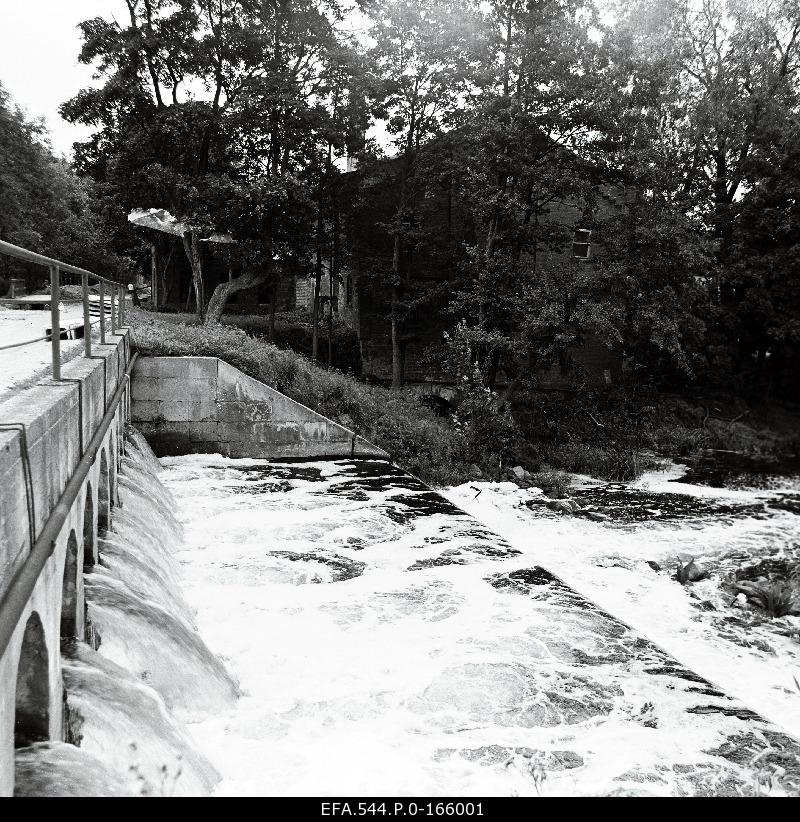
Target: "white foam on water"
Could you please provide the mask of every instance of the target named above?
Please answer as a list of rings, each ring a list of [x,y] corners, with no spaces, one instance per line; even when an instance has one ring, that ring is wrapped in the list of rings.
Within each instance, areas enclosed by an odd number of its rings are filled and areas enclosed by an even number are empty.
[[[235,705],[191,726],[192,733],[223,775],[219,794],[591,795],[612,793],[693,794],[754,792],[757,776],[747,760],[774,730],[742,713],[742,707],[697,681],[643,639],[534,567],[547,564],[538,522],[520,520],[513,547],[408,478],[375,462],[366,473],[345,462],[278,464],[201,455],[166,460],[162,480],[173,495],[186,541],[178,551],[184,594],[195,612],[201,635],[239,679],[243,695]],[[740,756],[724,758],[733,746]]]
[[[99,541],[99,562],[84,576],[88,618],[101,641],[99,652],[76,639],[65,644],[62,659],[70,740],[81,744],[45,743],[16,750],[15,791],[21,795],[207,795],[220,778],[176,716],[196,718],[234,702],[238,692],[234,682],[218,658],[206,647],[195,630],[193,613],[182,596],[178,583],[179,569],[173,555],[183,536],[172,510],[176,504],[155,474],[161,468],[146,443],[134,431],[129,436],[119,480],[120,505],[113,509],[112,529]]]
[[[800,678],[800,643],[775,631],[800,628],[799,619],[753,620],[719,587],[725,566],[710,579],[683,587],[673,578],[678,559],[692,558],[712,568],[729,555],[754,562],[767,556],[797,560],[800,543],[800,516],[774,509],[740,517],[728,511],[729,505],[767,503],[799,488],[790,481],[772,491],[731,490],[672,481],[684,474],[680,467],[670,466],[666,471],[649,473],[627,487],[653,494],[675,494],[720,503],[725,512],[675,520],[654,520],[633,523],[593,522],[582,518],[552,514],[542,509],[531,511],[523,504],[532,494],[509,483],[471,483],[447,490],[445,495],[522,550],[535,552],[540,562],[582,593],[647,636],[685,664],[796,736],[800,736],[800,695],[794,677]],[[718,609],[706,611],[697,606],[703,600]],[[646,562],[653,561],[664,567],[658,574]],[[657,512],[670,509],[668,501]]]

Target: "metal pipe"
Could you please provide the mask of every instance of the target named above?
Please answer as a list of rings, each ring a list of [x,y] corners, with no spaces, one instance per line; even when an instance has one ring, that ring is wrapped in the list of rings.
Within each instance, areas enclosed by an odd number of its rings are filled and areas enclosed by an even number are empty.
[[[50,282],[51,300],[50,306],[51,314],[51,342],[52,376],[53,380],[57,381],[61,381],[60,344],[60,336],[61,332],[60,319],[60,311],[59,307],[60,297],[59,266],[57,264],[50,266]]]
[[[139,354],[135,352],[125,372],[126,379],[121,381],[100,423],[76,469],[23,564],[11,580],[0,601],[0,659],[4,655],[33,592],[40,575],[50,557],[54,553],[57,539],[82,488],[84,482],[95,460],[121,400],[126,392],[129,376]]]
[[[125,324],[125,309],[126,291],[124,286],[120,284],[120,327],[123,327]]]
[[[100,344],[106,344],[105,314],[105,284],[102,279],[99,284],[100,317]]]
[[[91,357],[92,353],[91,340],[91,322],[89,308],[89,290],[88,273],[82,276],[82,293],[83,311],[84,333],[84,354],[86,358]]]
[[[111,333],[113,336],[116,332],[116,316],[115,311],[116,289],[116,285],[112,283],[111,288]]]

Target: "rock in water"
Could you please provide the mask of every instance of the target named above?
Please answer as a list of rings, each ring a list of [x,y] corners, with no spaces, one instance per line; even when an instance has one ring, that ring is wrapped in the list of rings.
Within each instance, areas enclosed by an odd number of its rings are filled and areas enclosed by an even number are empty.
[[[688,583],[695,582],[707,578],[709,575],[707,571],[692,558],[687,564],[681,566],[680,559],[676,572],[677,580],[684,585]]]
[[[575,513],[570,502],[570,500],[562,499],[548,500],[546,504],[549,509],[562,513],[569,514]]]

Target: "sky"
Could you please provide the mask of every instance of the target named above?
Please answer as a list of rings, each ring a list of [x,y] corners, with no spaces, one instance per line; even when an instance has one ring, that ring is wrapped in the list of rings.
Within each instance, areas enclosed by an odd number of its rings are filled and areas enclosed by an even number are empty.
[[[123,24],[127,22],[127,10],[124,0],[0,0],[0,81],[16,102],[34,119],[44,117],[55,153],[71,157],[73,143],[86,139],[91,129],[64,122],[58,112],[59,106],[92,82],[93,68],[79,63],[78,58],[82,43],[77,25],[84,20],[99,16],[109,19],[113,16]]]
[[[0,0],[0,81],[18,104],[33,118],[43,117],[49,129],[54,150],[59,154],[71,155],[72,143],[85,139],[89,131],[86,127],[69,125],[58,115],[58,107],[82,88],[91,84],[93,68],[77,63],[82,41],[77,26],[83,20],[98,16],[114,16],[123,22],[127,13],[124,0]]]

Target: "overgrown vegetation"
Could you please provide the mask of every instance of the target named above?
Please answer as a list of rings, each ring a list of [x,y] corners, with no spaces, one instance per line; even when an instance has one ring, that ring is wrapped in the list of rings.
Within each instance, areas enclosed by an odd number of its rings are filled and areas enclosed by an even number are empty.
[[[271,343],[281,349],[289,349],[307,357],[311,356],[313,345],[313,329],[311,316],[306,310],[298,310],[276,313],[273,325],[268,315],[228,313],[221,318],[222,324],[238,328],[251,336]],[[331,326],[331,365],[337,370],[357,376],[361,373],[360,353],[357,336],[350,326],[334,316]],[[195,325],[199,322],[195,315],[183,313],[172,313],[163,318],[163,322]],[[327,323],[320,330],[320,361],[328,362]]]
[[[437,413],[411,389],[393,390],[360,382],[351,374],[325,369],[291,348],[282,349],[231,324],[240,322],[250,331],[262,332],[263,319],[228,317],[229,325],[202,326],[188,315],[164,315],[135,310],[131,313],[135,344],[143,354],[175,356],[187,355],[216,356],[307,406],[347,426],[390,453],[400,465],[432,484],[456,484],[476,476],[476,466],[484,477],[492,479],[509,478],[509,469],[518,464],[535,474],[527,480],[553,496],[562,496],[568,483],[562,472],[581,473],[616,481],[630,480],[659,464],[659,456],[685,456],[701,447],[728,447],[735,444],[740,451],[763,456],[785,453],[800,443],[788,435],[738,422],[711,421],[706,406],[692,406],[685,401],[661,400],[659,407],[645,405],[622,390],[583,394],[567,405],[553,396],[532,395],[526,406],[502,406],[494,393],[467,380],[461,383],[459,400],[449,414]],[[793,416],[785,424],[791,432]]]

